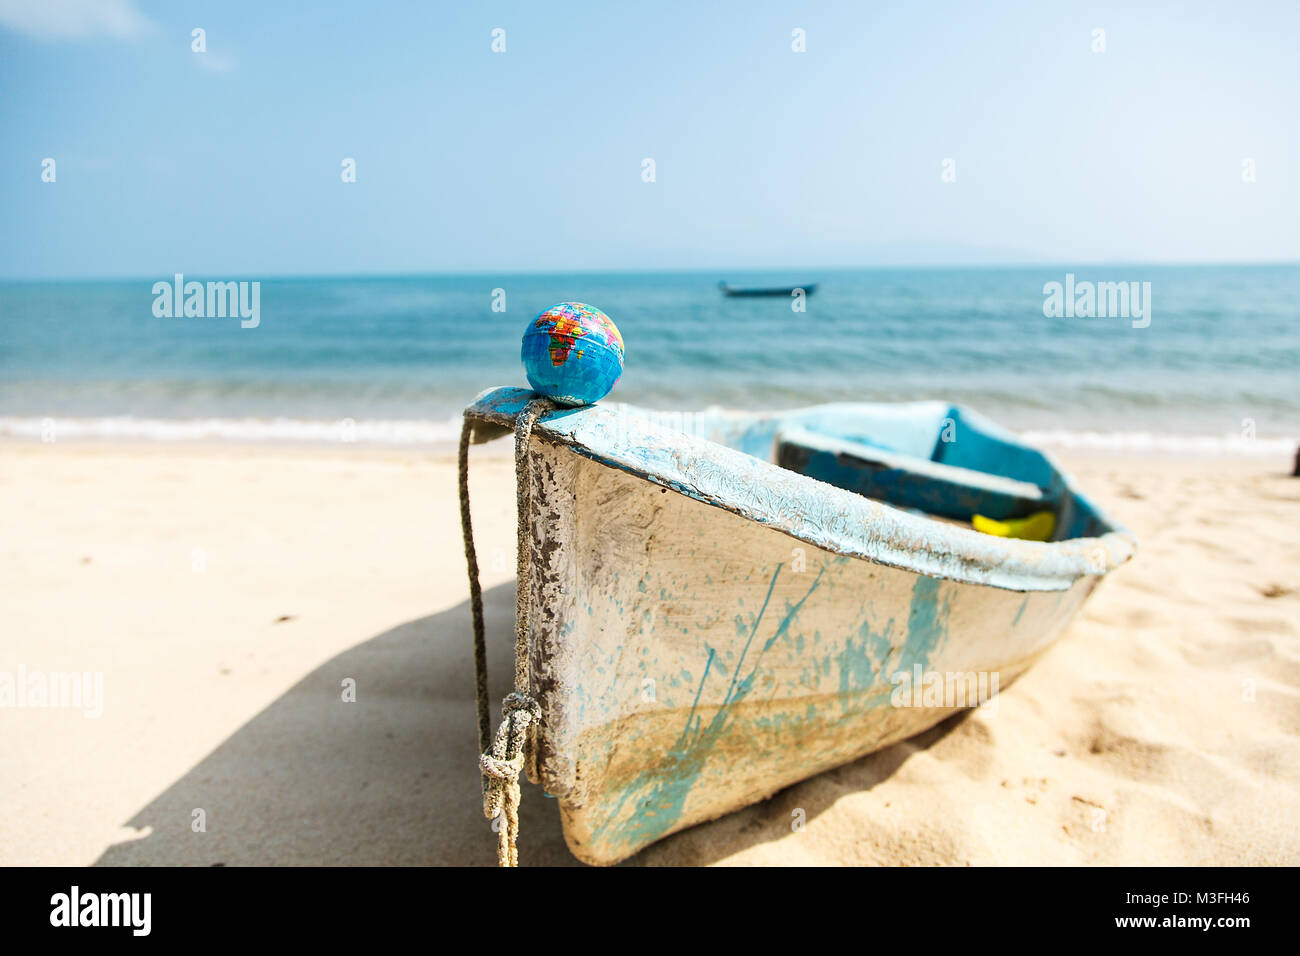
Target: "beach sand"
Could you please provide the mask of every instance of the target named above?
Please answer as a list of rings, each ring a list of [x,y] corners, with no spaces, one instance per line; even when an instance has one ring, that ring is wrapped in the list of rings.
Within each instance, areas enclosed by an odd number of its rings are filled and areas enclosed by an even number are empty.
[[[479,807],[469,622],[452,459],[392,449],[10,443],[0,445],[0,575],[0,671],[103,673],[102,716],[71,708],[0,708],[0,864],[493,864],[495,839]],[[1100,504],[1139,535],[1138,559],[1106,580],[1061,641],[999,698],[997,710],[962,714],[911,740],[783,791],[770,800],[669,838],[634,857],[630,864],[1298,864],[1300,845],[1300,480],[1287,477],[1290,461],[1072,456],[1062,460]],[[509,458],[476,452],[472,485],[497,701],[508,687],[513,615],[513,478]],[[563,843],[556,805],[530,784],[524,792],[520,851],[523,864],[574,864]],[[341,699],[347,681],[355,681],[355,703]]]

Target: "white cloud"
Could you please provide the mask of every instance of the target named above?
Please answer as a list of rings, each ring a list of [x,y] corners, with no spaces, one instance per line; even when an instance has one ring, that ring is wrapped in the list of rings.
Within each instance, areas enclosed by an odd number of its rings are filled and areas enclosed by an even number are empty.
[[[154,24],[135,7],[133,0],[0,0],[0,24],[18,32],[41,39],[81,39],[102,36],[124,39],[137,37],[153,29]]]

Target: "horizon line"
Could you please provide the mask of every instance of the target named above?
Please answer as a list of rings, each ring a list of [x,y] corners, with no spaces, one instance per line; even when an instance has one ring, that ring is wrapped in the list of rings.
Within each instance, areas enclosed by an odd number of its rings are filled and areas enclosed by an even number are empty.
[[[785,272],[835,273],[886,271],[982,271],[1043,269],[1140,268],[1216,268],[1300,266],[1300,259],[1244,260],[1133,260],[1017,261],[978,263],[913,263],[850,265],[739,266],[735,267],[593,268],[560,269],[380,271],[343,272],[335,271],[265,273],[255,280],[247,280],[250,273],[233,272],[215,273],[226,277],[243,275],[247,281],[278,280],[452,278],[490,277],[591,276],[693,274],[721,276],[727,274]],[[74,283],[160,281],[158,273],[107,275],[58,275],[36,276],[0,275],[0,283],[40,283],[61,282]],[[206,275],[211,273],[201,272],[191,275]]]

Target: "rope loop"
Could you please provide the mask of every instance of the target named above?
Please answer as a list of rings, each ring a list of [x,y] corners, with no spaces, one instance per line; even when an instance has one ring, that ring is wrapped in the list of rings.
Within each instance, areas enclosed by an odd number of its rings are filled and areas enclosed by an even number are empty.
[[[517,780],[523,768],[523,758],[522,754],[513,759],[505,760],[498,759],[489,753],[480,755],[480,767],[484,775],[495,780]],[[496,813],[484,813],[490,818],[494,817]]]

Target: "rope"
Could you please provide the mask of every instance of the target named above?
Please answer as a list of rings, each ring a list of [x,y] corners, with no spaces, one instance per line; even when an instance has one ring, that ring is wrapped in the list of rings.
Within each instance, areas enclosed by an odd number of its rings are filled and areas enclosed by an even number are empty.
[[[541,719],[541,707],[529,694],[530,684],[529,661],[531,624],[531,535],[529,527],[530,471],[528,464],[528,445],[533,426],[540,415],[555,406],[549,399],[534,399],[517,416],[515,430],[517,534],[516,636],[514,690],[502,703],[502,720],[494,737],[490,736],[485,634],[479,572],[471,525],[468,480],[468,449],[473,425],[467,416],[463,424],[458,457],[461,518],[470,590],[474,637],[477,718],[485,816],[491,819],[501,818],[498,830],[498,864],[507,867],[517,866],[518,811],[521,795],[519,780],[527,758],[535,754],[536,728]]]
[[[488,706],[483,607],[476,551],[473,540],[468,485],[468,452],[473,423],[467,417],[463,423],[458,452],[459,494],[461,520],[465,553],[468,572],[473,626],[479,752],[487,752],[490,741],[490,718]],[[484,779],[484,790],[488,786]]]

